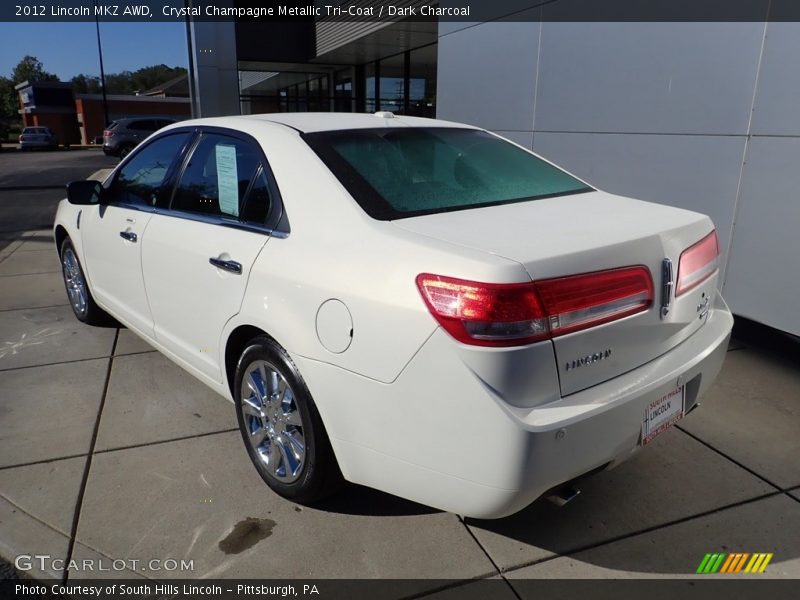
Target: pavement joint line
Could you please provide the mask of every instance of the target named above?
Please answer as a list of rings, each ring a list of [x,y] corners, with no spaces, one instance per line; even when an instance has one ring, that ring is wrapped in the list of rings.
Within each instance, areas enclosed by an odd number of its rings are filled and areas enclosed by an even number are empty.
[[[617,542],[688,522],[752,503],[782,495],[784,491],[774,491],[737,502],[722,506],[664,523],[648,527],[632,532],[620,535],[595,543],[589,544],[568,550],[562,553],[553,553],[553,555],[520,563],[504,570],[503,573],[510,573],[531,566],[551,561],[558,558],[567,557]]]
[[[237,432],[239,428],[230,428],[209,432],[194,434],[168,439],[129,445],[120,447],[108,448],[95,451],[94,454],[103,454],[140,448],[176,442],[199,438],[201,438],[235,432]]]
[[[129,445],[120,447],[108,448],[94,451],[95,455],[140,448],[192,439],[224,434],[238,431],[238,427],[214,431],[155,441]],[[0,471],[56,462],[77,458],[88,457],[88,452],[79,454],[69,455],[16,464],[0,466]]]
[[[459,521],[464,527],[467,532],[488,559],[498,574],[506,584],[517,599],[523,600],[511,583],[506,578],[501,568],[492,557],[488,551],[474,533],[461,515],[456,515]]]
[[[19,311],[26,311],[42,309],[57,308],[65,306],[71,306],[67,303],[62,303],[64,304],[48,305],[44,306],[24,307],[8,308],[4,309],[0,309],[0,313],[6,312]]]
[[[506,578],[505,574],[501,573],[501,577],[503,581],[507,584],[512,593],[517,599],[518,600],[523,600],[521,596],[511,582]]]
[[[33,275],[31,274],[13,274],[9,275],[4,276],[8,278],[15,277],[27,277]],[[39,308],[37,307],[32,307],[35,308]]]
[[[800,503],[800,498],[796,497],[797,496],[792,495],[792,492],[800,491],[800,487],[793,487],[785,490],[783,490],[784,494],[789,498],[799,503]]]
[[[84,541],[76,541],[76,542],[88,549],[112,561],[118,560],[116,558]],[[136,573],[140,577],[147,579],[151,581],[156,581],[152,578],[142,573],[135,571],[131,571]]]
[[[10,252],[5,256],[0,259],[0,264],[1,264],[7,260],[17,252],[19,248],[23,245],[24,241],[17,246]],[[16,239],[12,241],[17,241]]]
[[[0,466],[0,471],[18,468],[38,465],[84,457],[88,456],[87,452],[78,454],[43,459],[24,463]]]
[[[487,574],[478,575],[472,578],[462,579],[438,586],[429,590],[401,597],[400,600],[415,600],[428,597],[445,591],[459,588],[474,582],[486,580],[497,575],[497,573],[485,573]]]
[[[29,273],[17,274],[0,274],[0,278],[12,277],[21,275],[25,276],[30,275],[41,275],[46,274],[59,273],[61,270],[53,270],[49,271],[45,271]]]
[[[150,350],[138,351],[129,353],[116,355],[116,354],[82,358],[41,364],[30,365],[26,365],[15,367],[0,368],[0,373],[5,372],[32,368],[54,366],[99,360],[125,357],[158,352],[156,349]]]
[[[23,513],[37,522],[45,526],[55,532],[65,537],[69,537],[68,533],[63,531],[57,527],[45,521],[41,518],[31,513],[27,510],[0,492],[0,497],[7,502]]]
[[[714,452],[721,456],[752,475],[757,478],[778,490],[783,491],[782,486],[776,484],[727,454],[713,446],[696,435],[690,432],[680,425],[675,425],[676,429],[677,429]]]
[[[114,359],[113,355],[119,338],[120,329],[117,327],[111,351],[112,356],[108,361],[107,369],[102,393],[100,403],[95,421],[88,455],[85,462],[84,470],[80,485],[75,507],[65,563],[65,568],[63,572],[62,584],[66,584],[69,576],[69,564],[71,560],[78,529],[82,507],[95,448],[99,431],[100,423],[108,391],[113,364]]]

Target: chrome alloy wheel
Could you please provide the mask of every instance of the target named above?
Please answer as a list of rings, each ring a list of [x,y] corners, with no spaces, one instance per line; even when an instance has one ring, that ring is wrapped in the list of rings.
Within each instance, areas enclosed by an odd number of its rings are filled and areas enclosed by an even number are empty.
[[[73,249],[69,247],[64,250],[62,258],[62,264],[63,274],[70,302],[77,314],[84,315],[88,307],[88,294],[85,279],[78,261]]]
[[[269,474],[282,483],[292,483],[299,478],[305,462],[306,448],[303,422],[297,406],[293,390],[275,366],[264,360],[256,360],[249,364],[242,381],[241,396],[241,410],[248,443]]]

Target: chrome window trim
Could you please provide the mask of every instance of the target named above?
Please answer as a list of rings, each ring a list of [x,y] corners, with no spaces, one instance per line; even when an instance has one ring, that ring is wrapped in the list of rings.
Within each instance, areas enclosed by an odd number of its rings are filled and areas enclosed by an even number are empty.
[[[122,161],[112,172],[103,184],[104,189],[109,189],[116,179],[121,168],[135,156],[162,137],[178,133],[189,133],[190,137],[182,150],[184,157],[174,166],[174,170],[170,175],[170,181],[166,184],[172,188],[168,193],[170,206],[181,176],[203,132],[230,136],[255,145],[261,158],[256,174],[261,168],[272,184],[275,194],[273,212],[278,212],[266,220],[281,224],[286,218],[284,205],[277,181],[261,146],[255,139],[247,133],[221,127],[209,127],[187,126],[169,129],[148,140],[146,144],[141,144]],[[116,202],[105,205],[200,222],[248,231],[282,239],[288,238],[291,228],[285,229],[236,220],[161,207],[154,207],[122,202]],[[252,186],[252,179],[248,191]]]
[[[116,203],[108,206],[112,206],[123,209],[130,210],[181,219],[199,222],[252,232],[264,234],[271,237],[276,237],[280,239],[288,238],[290,232],[279,229],[272,229],[266,226],[262,226],[255,224],[216,216],[177,210],[131,204],[132,203]]]

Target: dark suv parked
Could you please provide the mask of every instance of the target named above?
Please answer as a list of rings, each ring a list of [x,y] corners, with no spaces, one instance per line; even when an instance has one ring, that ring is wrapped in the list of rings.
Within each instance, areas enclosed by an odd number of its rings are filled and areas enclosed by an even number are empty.
[[[103,132],[103,151],[107,155],[123,158],[139,143],[155,131],[175,122],[175,119],[164,117],[138,117],[119,119],[110,123]]]

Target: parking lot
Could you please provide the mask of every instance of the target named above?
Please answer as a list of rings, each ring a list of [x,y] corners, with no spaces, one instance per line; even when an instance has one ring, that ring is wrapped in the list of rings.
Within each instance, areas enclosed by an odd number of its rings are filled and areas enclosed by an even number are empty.
[[[48,225],[65,182],[117,163],[94,150],[0,154],[0,556],[12,562],[19,555],[47,554],[54,558],[128,560],[129,570],[110,574],[126,577],[404,578],[468,580],[500,576],[508,581],[508,598],[518,578],[692,577],[705,553],[762,552],[775,554],[765,574],[736,577],[800,577],[800,342],[743,320],[737,325],[722,373],[698,409],[625,464],[584,481],[579,496],[561,509],[542,499],[516,515],[495,522],[465,519],[354,485],[315,508],[297,506],[270,493],[251,465],[238,435],[234,408],[125,329],[87,327],[72,317]],[[104,573],[34,566],[29,574],[37,578],[95,578]],[[189,571],[141,568],[153,560],[193,561]]]

